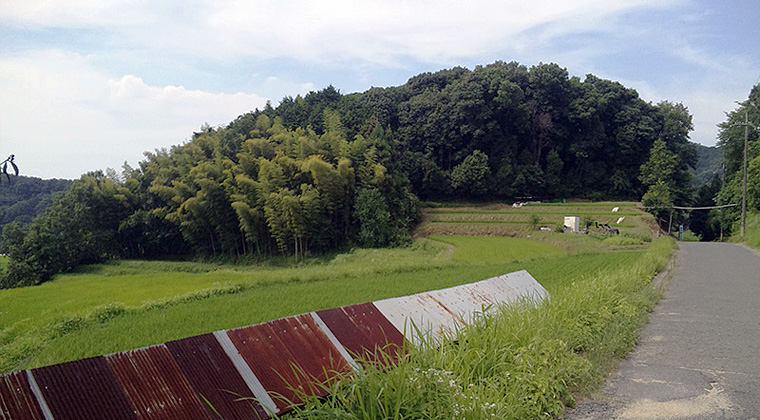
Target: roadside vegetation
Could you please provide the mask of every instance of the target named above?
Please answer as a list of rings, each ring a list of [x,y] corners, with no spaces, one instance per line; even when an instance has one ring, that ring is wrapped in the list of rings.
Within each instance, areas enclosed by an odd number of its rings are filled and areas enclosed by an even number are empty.
[[[760,250],[760,212],[748,212],[745,227],[745,235],[743,238],[737,234],[732,237],[732,241],[742,243],[757,250]],[[733,230],[737,232],[740,230],[738,226]]]
[[[321,419],[349,418],[368,419],[441,418],[473,419],[504,418],[534,419],[561,416],[567,406],[574,405],[574,395],[586,393],[603,382],[608,372],[636,344],[639,328],[647,321],[647,315],[660,293],[649,282],[665,264],[672,252],[674,240],[664,238],[655,242],[633,262],[553,288],[550,299],[536,306],[527,303],[488,309],[476,323],[463,329],[439,346],[430,343],[422,348],[413,348],[389,369],[383,370],[371,365],[326,387],[330,395],[323,399],[312,399],[286,418]]]

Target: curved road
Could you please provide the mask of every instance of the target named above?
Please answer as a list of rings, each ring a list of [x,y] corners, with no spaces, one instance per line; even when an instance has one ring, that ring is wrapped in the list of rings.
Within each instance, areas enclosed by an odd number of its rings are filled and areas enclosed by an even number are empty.
[[[650,321],[643,330],[640,343],[608,380],[602,391],[592,399],[579,403],[576,409],[567,409],[566,418],[572,420],[633,420],[760,419],[760,254],[742,246],[724,243],[679,243],[678,265],[663,298],[650,316]]]

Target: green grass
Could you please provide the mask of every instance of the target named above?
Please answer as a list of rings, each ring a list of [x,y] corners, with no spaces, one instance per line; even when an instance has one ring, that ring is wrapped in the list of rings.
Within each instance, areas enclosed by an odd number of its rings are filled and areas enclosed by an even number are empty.
[[[574,395],[587,392],[602,382],[611,366],[634,347],[638,333],[659,294],[648,282],[664,266],[672,251],[673,240],[662,238],[630,264],[570,283],[554,291],[550,299],[537,306],[520,304],[490,310],[476,323],[459,331],[455,341],[413,349],[389,369],[375,369],[372,365],[327,386],[328,398],[306,398],[306,405],[296,408],[295,417],[306,419],[353,418],[357,419],[446,418],[468,419],[501,418],[529,419],[562,417],[566,405],[574,405]]]
[[[134,348],[222,329],[253,324],[290,315],[453,286],[479,280],[526,268],[550,293],[567,284],[632,263],[644,255],[642,250],[605,254],[563,255],[553,258],[507,263],[454,264],[443,267],[387,272],[380,275],[339,275],[321,280],[297,281],[253,287],[234,294],[216,296],[150,310],[138,310],[123,314],[102,324],[93,322],[52,342],[40,353],[28,362],[27,367],[39,366]]]
[[[418,240],[413,247],[397,249],[362,249],[298,267],[281,268],[256,266],[250,267],[213,264],[126,261],[89,267],[88,272],[59,276],[55,281],[34,287],[0,291],[3,307],[2,319],[5,326],[0,333],[0,371],[38,366],[134,348],[216,330],[252,324],[299,313],[426,291],[475,281],[526,268],[550,291],[558,285],[635,260],[641,251],[568,255],[560,248],[573,240],[593,240],[585,235],[555,235],[559,243],[549,244],[512,238],[437,237],[433,240]]]
[[[555,229],[563,225],[565,216],[573,215],[582,217],[582,223],[588,220],[603,224],[609,224],[626,233],[641,235],[651,235],[653,224],[651,215],[642,212],[636,207],[639,203],[627,202],[604,202],[600,203],[546,203],[526,205],[518,209],[501,203],[490,203],[466,206],[462,203],[455,203],[451,207],[439,202],[436,208],[427,208],[423,210],[423,222],[416,230],[416,237],[441,234],[447,235],[494,236],[528,237],[534,230],[533,218],[538,220],[537,226],[547,226]],[[590,231],[602,232],[602,228],[592,226]],[[613,207],[619,207],[619,212],[612,212]],[[624,216],[624,221],[618,225],[617,221]]]
[[[87,267],[85,272],[57,276],[55,281],[32,287],[0,290],[0,300],[3,304],[0,314],[0,330],[21,321],[33,326],[43,325],[62,316],[85,315],[97,307],[115,302],[128,306],[139,306],[151,302],[182,296],[199,290],[219,288],[234,284],[252,285],[277,284],[294,281],[309,281],[332,277],[336,271],[344,275],[361,275],[365,273],[381,273],[431,266],[445,262],[448,258],[441,245],[428,241],[422,241],[413,247],[393,249],[357,250],[353,252],[339,255],[328,261],[283,268],[263,266],[243,266],[186,262],[134,261],[121,261]]]
[[[598,207],[611,209],[615,207],[623,208],[628,207],[633,207],[640,204],[633,202],[570,202],[568,203],[550,203],[528,204],[524,205],[524,207]]]
[[[606,240],[602,235],[575,235],[535,231],[527,225],[520,225],[522,239],[508,237],[434,236],[417,240],[411,247],[391,249],[357,249],[350,252],[312,259],[296,265],[282,258],[249,265],[189,262],[119,261],[85,267],[76,273],[58,276],[54,281],[33,287],[0,291],[0,372],[38,366],[134,348],[207,332],[246,325],[295,314],[442,288],[475,281],[525,268],[551,292],[590,276],[632,264],[642,257],[646,244],[643,235],[628,234],[626,239]],[[461,223],[453,225],[471,235],[476,229],[502,229],[500,225]],[[536,213],[532,209],[521,217]]]
[[[643,212],[621,211],[613,213],[608,210],[607,211],[599,210],[595,211],[589,210],[539,210],[532,208],[507,210],[452,210],[448,209],[444,210],[434,209],[429,210],[428,213],[433,214],[465,214],[472,215],[495,214],[513,214],[517,212],[542,215],[563,215],[586,216],[641,216]]]
[[[745,224],[745,236],[743,239],[740,235],[740,222],[737,222],[733,232],[735,232],[732,237],[732,241],[743,243],[755,249],[760,250],[760,212],[755,212],[749,211],[747,214]]]
[[[430,239],[448,244],[455,247],[452,261],[465,263],[480,262],[490,264],[497,264],[514,261],[525,260],[541,257],[556,256],[565,253],[560,247],[535,241],[526,241],[522,239],[507,237],[485,237],[463,236],[435,236],[427,237]]]

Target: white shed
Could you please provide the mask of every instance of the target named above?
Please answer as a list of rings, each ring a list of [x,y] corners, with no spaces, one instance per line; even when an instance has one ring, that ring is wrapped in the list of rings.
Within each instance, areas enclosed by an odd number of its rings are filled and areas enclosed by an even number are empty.
[[[568,229],[573,233],[577,233],[580,232],[580,217],[578,216],[565,216],[564,219],[564,226]]]

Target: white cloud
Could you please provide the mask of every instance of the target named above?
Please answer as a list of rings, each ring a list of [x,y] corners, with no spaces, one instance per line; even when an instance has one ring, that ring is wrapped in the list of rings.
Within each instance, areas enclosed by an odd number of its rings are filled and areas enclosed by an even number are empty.
[[[57,51],[42,51],[0,61],[0,154],[15,153],[24,173],[34,176],[74,178],[87,171],[109,167],[119,168],[126,159],[134,166],[145,151],[181,143],[205,122],[212,125],[225,124],[244,112],[263,107],[267,99],[254,94],[240,93],[216,93],[190,89],[180,86],[151,86],[138,77],[127,75],[114,79],[96,69],[88,57]]]
[[[16,26],[65,28],[78,27],[95,27],[112,31],[114,42],[123,42],[154,50],[218,58],[241,57],[267,58],[290,57],[322,65],[342,65],[356,61],[395,66],[409,57],[428,63],[445,63],[458,58],[474,57],[488,51],[539,45],[549,39],[590,27],[612,31],[611,19],[623,12],[644,7],[655,9],[675,0],[624,0],[611,2],[606,0],[571,1],[561,0],[537,0],[530,2],[522,0],[413,0],[284,0],[280,1],[244,0],[181,2],[173,0],[157,2],[145,0],[12,0],[0,10],[0,19]],[[537,28],[542,29],[528,37],[519,37],[523,32]]]
[[[541,0],[532,2],[484,0],[465,2],[457,0],[423,0],[412,2],[401,0],[340,0],[316,2],[307,0],[269,2],[244,0],[236,0],[222,3],[207,12],[209,17],[204,23],[211,38],[206,47],[220,54],[243,54],[260,57],[294,56],[308,61],[359,60],[392,66],[400,58],[410,57],[427,62],[440,62],[459,57],[472,57],[489,50],[505,48],[524,31],[551,23],[551,37],[595,23],[603,23],[605,18],[636,7],[663,3],[645,0],[612,2],[601,0],[578,2],[555,0]]]
[[[10,0],[4,1],[0,12],[0,19],[16,25],[30,27],[48,27],[71,28],[98,26],[107,27],[142,24],[153,21],[155,16],[148,8],[151,2],[146,0]]]

